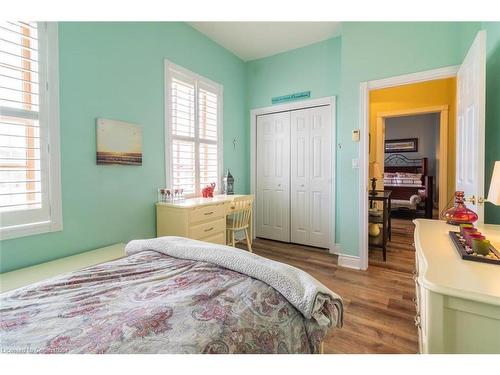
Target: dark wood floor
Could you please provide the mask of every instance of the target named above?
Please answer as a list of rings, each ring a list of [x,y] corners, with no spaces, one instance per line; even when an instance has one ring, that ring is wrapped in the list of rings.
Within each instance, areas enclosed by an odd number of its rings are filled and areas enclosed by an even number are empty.
[[[357,271],[337,266],[337,257],[319,249],[261,239],[254,241],[254,253],[298,267],[311,274],[343,298],[345,309],[344,328],[332,330],[325,341],[324,353],[414,353],[418,351],[417,331],[413,321],[415,310],[412,300],[416,294],[411,274],[414,268],[413,229],[413,224],[408,220],[393,219],[392,240],[389,244],[387,254],[387,261],[383,263],[381,250],[376,249],[370,250],[368,271]]]

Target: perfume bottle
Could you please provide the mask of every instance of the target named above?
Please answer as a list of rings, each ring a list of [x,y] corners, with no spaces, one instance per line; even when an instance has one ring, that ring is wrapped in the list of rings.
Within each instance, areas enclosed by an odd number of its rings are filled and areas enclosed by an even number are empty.
[[[469,223],[470,224],[478,220],[477,214],[473,211],[467,208],[464,202],[464,191],[455,191],[455,202],[454,206],[446,210],[443,215],[448,224],[456,225]]]

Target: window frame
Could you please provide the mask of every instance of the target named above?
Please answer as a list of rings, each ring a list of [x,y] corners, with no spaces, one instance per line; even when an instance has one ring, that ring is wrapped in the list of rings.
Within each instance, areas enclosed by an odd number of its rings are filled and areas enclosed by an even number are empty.
[[[41,163],[42,197],[42,208],[11,211],[0,213],[0,239],[3,240],[63,230],[62,215],[61,182],[60,171],[60,134],[59,109],[58,24],[54,22],[38,22],[39,68],[39,83],[40,101],[38,118],[40,130],[40,146],[41,160],[43,152],[46,161]],[[3,226],[4,219],[8,222],[8,226]],[[42,141],[42,133],[44,134],[45,142]]]
[[[195,172],[195,192],[192,194],[184,194],[187,198],[201,196],[201,190],[199,184],[200,176],[199,159],[199,147],[200,143],[216,144],[217,148],[217,183],[215,193],[220,193],[224,169],[223,162],[223,85],[220,84],[165,59],[164,61],[165,79],[164,85],[165,99],[165,169],[166,176],[165,181],[167,189],[172,187],[173,160],[171,156],[172,148],[172,142],[174,138],[184,140],[195,141],[195,165],[198,164],[197,175]],[[171,101],[171,96],[170,83],[173,77],[178,77],[183,76],[185,80],[194,84],[195,100],[195,133],[194,137],[173,136],[171,130],[171,110],[169,104]],[[211,90],[217,94],[217,116],[218,120],[217,127],[217,140],[214,142],[199,137],[199,111],[198,92],[200,88]]]

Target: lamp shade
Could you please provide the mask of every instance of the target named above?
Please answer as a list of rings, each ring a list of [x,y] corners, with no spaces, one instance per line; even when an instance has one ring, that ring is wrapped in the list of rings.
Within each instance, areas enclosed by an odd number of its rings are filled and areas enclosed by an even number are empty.
[[[370,166],[369,175],[370,173],[370,178],[377,178],[377,179],[382,177],[382,175],[379,163],[377,162],[371,162],[369,166]]]
[[[487,201],[496,205],[500,205],[500,161],[496,161],[495,163],[490,185]]]

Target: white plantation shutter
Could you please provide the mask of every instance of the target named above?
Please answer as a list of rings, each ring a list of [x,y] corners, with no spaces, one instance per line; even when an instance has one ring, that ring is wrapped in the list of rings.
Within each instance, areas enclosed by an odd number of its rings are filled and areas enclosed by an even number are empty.
[[[54,118],[49,115],[48,66],[48,27],[47,23],[23,22],[0,22],[0,211],[1,219],[0,226],[2,238],[18,237],[12,234],[19,227],[23,227],[25,232],[26,226],[35,223],[51,224],[50,158],[49,151],[49,119]]]
[[[194,82],[187,82],[180,79],[172,78],[170,90],[171,98],[170,106],[172,146],[172,188],[184,188],[184,193],[188,195],[196,193],[195,138],[195,87]]]
[[[199,146],[200,168],[200,186],[202,187],[213,182],[220,183],[219,175],[218,156],[218,146],[217,142],[218,136],[218,94],[209,90],[199,87],[198,92],[199,124],[199,134],[200,142]]]
[[[216,183],[216,190],[220,192],[222,143],[221,125],[222,87],[217,84],[175,65],[166,63],[166,145],[167,187],[182,188],[186,196],[192,196],[199,195],[203,187],[212,183]]]

